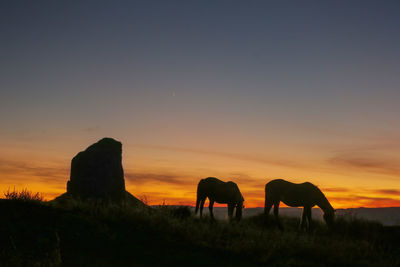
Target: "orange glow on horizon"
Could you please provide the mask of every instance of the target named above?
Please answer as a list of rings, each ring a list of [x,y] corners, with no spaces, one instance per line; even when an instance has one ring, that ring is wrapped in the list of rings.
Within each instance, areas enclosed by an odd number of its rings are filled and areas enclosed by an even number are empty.
[[[127,190],[139,199],[149,205],[182,205],[195,206],[196,198],[196,183],[192,186],[181,190],[177,189],[171,189],[171,187],[159,184],[156,188],[154,185],[137,187],[132,185],[127,185]],[[370,208],[395,207],[400,207],[400,199],[394,198],[390,198],[385,195],[360,194],[356,195],[336,194],[324,193],[334,208],[338,209],[345,208],[357,208],[361,207]],[[23,189],[28,189],[29,191],[42,193],[45,200],[50,200],[66,192],[65,184],[68,179],[67,177],[63,186],[54,186],[46,184],[30,183],[14,185],[0,184],[0,189],[3,194],[8,190],[15,190],[19,191]],[[264,207],[264,193],[262,186],[259,193],[254,193],[253,189],[246,191],[246,187],[242,186],[241,191],[245,199],[245,208]],[[222,207],[227,205],[215,203],[215,207]],[[281,207],[287,207],[282,202]],[[205,204],[208,208],[208,199]]]
[[[126,189],[138,198],[150,205],[195,205],[197,183],[202,178],[213,176],[225,181],[231,180],[237,183],[245,199],[245,207],[264,207],[264,189],[265,183],[272,179],[283,178],[297,183],[307,181],[314,183],[322,190],[334,208],[383,207],[389,207],[400,206],[400,182],[393,178],[398,174],[391,175],[385,180],[379,179],[383,174],[368,173],[344,168],[337,170],[325,165],[314,166],[298,161],[284,162],[268,157],[244,155],[226,152],[222,153],[161,147],[131,146],[127,145],[123,157],[125,175]],[[50,200],[66,191],[66,184],[69,179],[70,160],[83,146],[79,148],[71,148],[69,153],[59,156],[55,150],[48,153],[8,151],[9,156],[0,158],[0,193],[13,189],[20,190],[27,189],[33,192],[41,192],[46,200]],[[368,186],[359,186],[364,179],[368,179]],[[224,206],[222,203],[215,206]],[[134,154],[129,153],[132,149]]]

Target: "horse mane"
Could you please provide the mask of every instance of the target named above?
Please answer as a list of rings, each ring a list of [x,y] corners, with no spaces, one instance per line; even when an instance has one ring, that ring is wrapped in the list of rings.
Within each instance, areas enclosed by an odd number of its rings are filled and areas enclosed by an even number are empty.
[[[320,203],[316,204],[325,212],[330,211],[334,211],[334,209],[324,194],[318,187],[314,185],[314,186],[318,192],[319,194],[320,192],[320,197],[321,197],[318,202]]]

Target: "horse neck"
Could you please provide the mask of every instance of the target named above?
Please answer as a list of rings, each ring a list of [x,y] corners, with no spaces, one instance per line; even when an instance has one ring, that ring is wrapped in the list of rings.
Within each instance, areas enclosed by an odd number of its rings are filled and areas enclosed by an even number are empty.
[[[321,191],[321,195],[320,197],[317,201],[317,205],[324,211],[324,213],[333,211],[334,210],[333,208],[323,193]]]

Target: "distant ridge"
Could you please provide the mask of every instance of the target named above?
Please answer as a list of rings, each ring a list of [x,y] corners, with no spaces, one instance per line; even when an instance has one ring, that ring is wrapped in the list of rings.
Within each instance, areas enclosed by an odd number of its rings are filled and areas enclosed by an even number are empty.
[[[400,226],[400,207],[372,208],[367,208],[359,207],[361,208],[338,209],[336,212],[336,216],[342,216],[345,218],[356,218],[379,222],[386,226]],[[282,207],[280,210],[280,214],[284,216],[293,217],[300,217],[302,213],[302,208]],[[243,211],[243,217],[247,217],[262,213],[265,209],[262,207],[258,207],[254,208],[245,208]],[[214,214],[216,218],[221,219],[227,219],[226,213],[227,215],[226,207],[214,207]],[[313,208],[312,213],[313,219],[322,220],[322,211],[318,208]],[[204,214],[208,214],[207,203],[204,209]],[[190,206],[190,208],[194,210],[194,207]]]

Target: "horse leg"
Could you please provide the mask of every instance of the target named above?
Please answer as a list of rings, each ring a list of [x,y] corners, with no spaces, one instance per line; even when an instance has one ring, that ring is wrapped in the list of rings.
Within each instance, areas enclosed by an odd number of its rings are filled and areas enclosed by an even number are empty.
[[[241,220],[242,216],[243,208],[243,204],[235,204],[234,206],[236,210],[236,218],[239,222]]]
[[[214,200],[211,200],[210,198],[209,203],[209,210],[211,219],[214,220],[213,210]]]
[[[264,214],[267,215],[268,215],[273,205],[273,202],[270,200],[266,200],[265,203]]]
[[[200,200],[200,217],[201,219],[202,215],[204,205],[206,198],[204,198]]]
[[[311,213],[311,207],[305,207],[306,216],[308,221],[308,230],[310,230],[312,226]]]
[[[266,198],[265,202],[264,213],[264,223],[267,224],[268,220],[268,215],[273,205],[273,201],[270,201],[272,200]]]
[[[283,227],[280,221],[279,216],[279,207],[280,201],[278,201],[274,203],[274,215],[276,219],[278,226],[280,230],[283,230]]]
[[[195,209],[195,213],[196,215],[199,209],[199,207],[201,200],[201,198],[197,192],[197,196]]]
[[[234,206],[234,204],[230,204],[232,203],[228,204],[228,215],[229,221],[231,221],[233,216]]]
[[[303,208],[303,209],[301,221],[300,226],[300,230],[301,230],[305,229],[303,228],[306,227],[307,214],[306,209],[308,208],[304,207]]]

